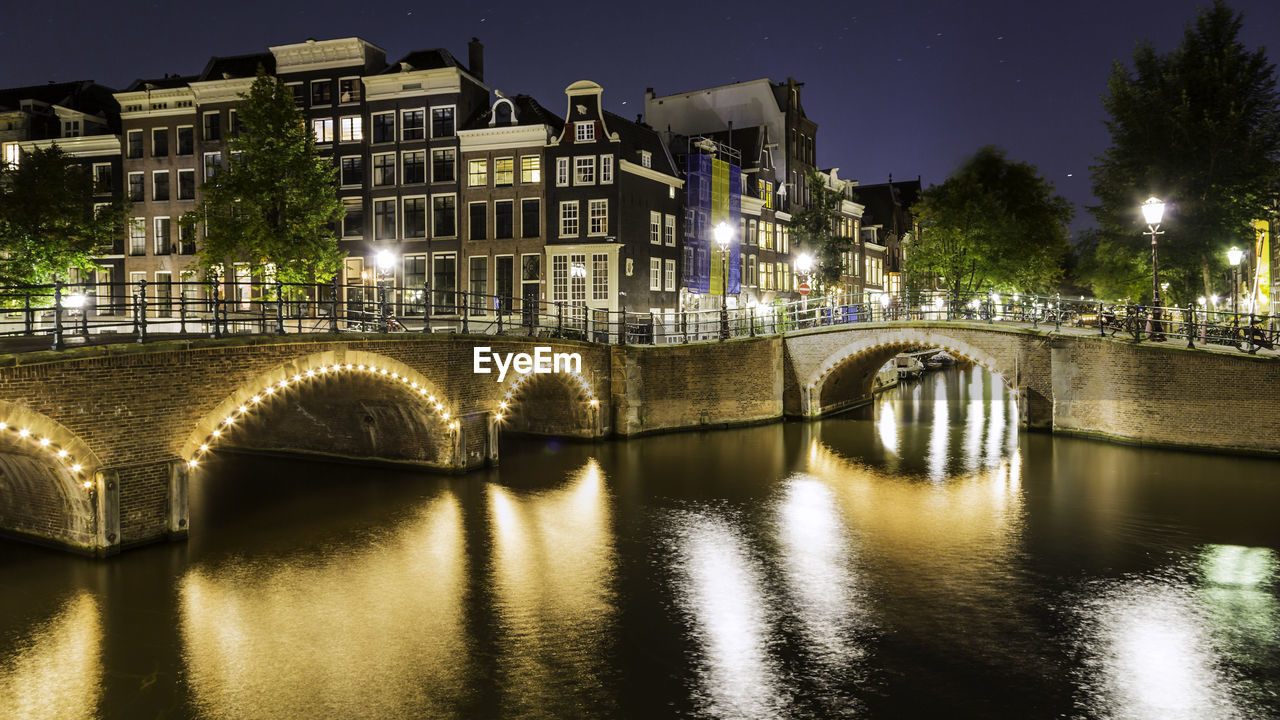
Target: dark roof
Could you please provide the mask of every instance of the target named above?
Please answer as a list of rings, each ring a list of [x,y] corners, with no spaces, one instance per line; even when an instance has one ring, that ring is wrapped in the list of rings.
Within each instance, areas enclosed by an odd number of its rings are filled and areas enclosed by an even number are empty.
[[[702,133],[703,136],[730,147],[737,151],[742,159],[742,167],[746,169],[759,168],[763,152],[763,144],[766,132],[765,126],[750,126],[742,128],[734,128],[731,133],[727,130],[710,133]]]
[[[558,135],[562,131],[564,123],[560,117],[545,108],[529,95],[520,94],[505,98],[512,102],[515,110],[515,126],[525,126],[543,124],[550,126],[554,134]],[[480,109],[461,125],[462,129],[471,130],[488,128],[493,109],[493,105]]]
[[[127,92],[133,92],[151,89],[168,89],[185,86],[191,82],[199,80],[200,76],[193,75],[185,76],[180,76],[176,75],[169,75],[159,79],[137,79],[124,90]]]
[[[198,80],[220,80],[226,78],[243,78],[256,76],[257,70],[260,65],[270,74],[275,71],[275,57],[271,52],[224,57],[215,56],[211,58],[200,75]]]
[[[862,221],[864,225],[882,225],[886,231],[900,236],[910,230],[912,220],[910,209],[919,199],[921,191],[921,182],[918,178],[910,181],[896,181],[888,183],[871,185],[860,185],[853,188],[854,200],[865,207]]]
[[[613,113],[605,111],[604,116],[608,129],[618,134],[623,149],[622,158],[639,164],[639,150],[648,151],[651,155],[652,169],[673,176],[679,175],[673,164],[672,160],[660,134],[650,126],[625,119]]]
[[[396,62],[389,65],[381,74],[399,73],[403,71],[402,64],[407,64],[410,70],[425,70],[452,67],[456,67],[466,70],[466,68],[457,61],[447,49],[438,48],[436,49],[412,51]]]
[[[113,96],[114,90],[90,80],[68,82],[4,89],[0,89],[0,109],[17,110],[23,100],[36,100],[51,105],[59,105],[88,114],[106,116],[118,113],[119,108]]]

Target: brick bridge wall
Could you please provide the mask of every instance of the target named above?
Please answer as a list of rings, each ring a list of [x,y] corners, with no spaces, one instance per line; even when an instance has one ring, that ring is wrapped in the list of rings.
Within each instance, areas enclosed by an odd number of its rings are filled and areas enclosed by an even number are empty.
[[[501,428],[592,437],[627,436],[688,428],[763,422],[790,416],[810,418],[864,399],[876,369],[897,351],[935,346],[988,367],[1017,389],[1024,425],[1133,442],[1280,454],[1280,360],[1198,349],[1194,350],[960,322],[910,325],[892,323],[812,330],[788,336],[662,347],[594,346],[568,341],[440,335],[250,337],[108,346],[0,357],[0,529],[92,552],[108,553],[128,545],[186,534],[186,460],[200,456],[201,443],[218,443],[409,463],[459,471],[496,459],[496,437]],[[582,355],[582,375],[508,376],[472,374],[473,347],[484,343],[497,352],[530,352],[535,344]],[[377,375],[357,368],[361,364],[378,366]],[[30,480],[41,473],[54,488]],[[224,434],[226,417],[237,419]]]

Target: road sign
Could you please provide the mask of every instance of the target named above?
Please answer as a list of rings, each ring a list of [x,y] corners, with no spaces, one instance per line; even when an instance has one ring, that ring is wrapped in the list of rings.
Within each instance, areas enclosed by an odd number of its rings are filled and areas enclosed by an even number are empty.
[[[799,294],[803,296],[807,296],[811,290],[811,286],[806,282],[802,282],[798,288]]]

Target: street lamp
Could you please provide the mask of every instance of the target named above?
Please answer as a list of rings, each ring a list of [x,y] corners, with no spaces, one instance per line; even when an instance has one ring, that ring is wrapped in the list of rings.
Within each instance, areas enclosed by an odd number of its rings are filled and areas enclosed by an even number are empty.
[[[1157,239],[1158,235],[1164,233],[1159,228],[1165,208],[1164,202],[1154,196],[1148,198],[1143,204],[1141,208],[1144,219],[1148,226],[1147,234],[1151,235],[1153,281],[1153,297],[1151,321],[1151,339],[1161,341],[1165,340],[1161,325],[1161,303],[1160,286],[1158,274]]]
[[[1240,282],[1239,277],[1239,266],[1245,254],[1245,252],[1234,246],[1227,251],[1228,261],[1232,268],[1232,290],[1231,294],[1233,315],[1238,313],[1238,303],[1237,299]]]
[[[807,252],[802,252],[796,259],[795,265],[796,271],[802,285],[807,285],[813,268],[813,256]],[[807,311],[807,299],[809,290],[805,288],[801,288],[802,292],[802,304],[801,313]]]
[[[723,221],[716,225],[713,231],[715,241],[720,248],[722,257],[721,333],[721,340],[730,338],[729,331],[727,307],[727,290],[728,286],[727,265],[728,248],[732,237],[732,229]]]
[[[392,274],[396,258],[395,254],[386,248],[377,252],[375,256],[375,263],[379,273],[378,285],[379,291],[379,301],[381,313],[381,329],[386,329],[390,321],[387,302],[387,280]]]

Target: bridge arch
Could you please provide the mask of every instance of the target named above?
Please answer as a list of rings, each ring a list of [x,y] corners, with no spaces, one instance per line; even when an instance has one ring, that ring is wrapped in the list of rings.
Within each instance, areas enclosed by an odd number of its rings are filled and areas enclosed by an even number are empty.
[[[967,341],[931,330],[920,330],[912,328],[898,328],[886,332],[864,333],[828,353],[801,382],[801,390],[808,402],[808,415],[814,416],[832,412],[870,399],[875,375],[886,362],[901,352],[917,349],[940,349],[955,357],[975,363],[997,375],[1007,384],[1016,389],[1016,359],[1004,357]],[[834,391],[839,384],[846,399],[842,402],[837,400]]]
[[[0,529],[46,541],[50,540],[84,548],[92,548],[100,531],[97,508],[97,494],[103,490],[102,461],[83,439],[59,422],[24,405],[0,400]]]
[[[232,435],[239,425],[246,424],[275,408],[278,400],[310,391],[318,384],[340,378],[360,378],[393,388],[399,398],[415,401],[441,435],[457,433],[459,422],[439,387],[420,372],[398,360],[368,351],[343,349],[311,354],[277,366],[241,384],[201,417],[182,444],[180,454],[188,468],[196,468],[204,458]]]
[[[600,402],[592,383],[582,372],[560,373],[521,373],[507,383],[499,397],[494,417],[499,427],[528,433],[584,437],[596,437],[601,434],[600,417]]]

